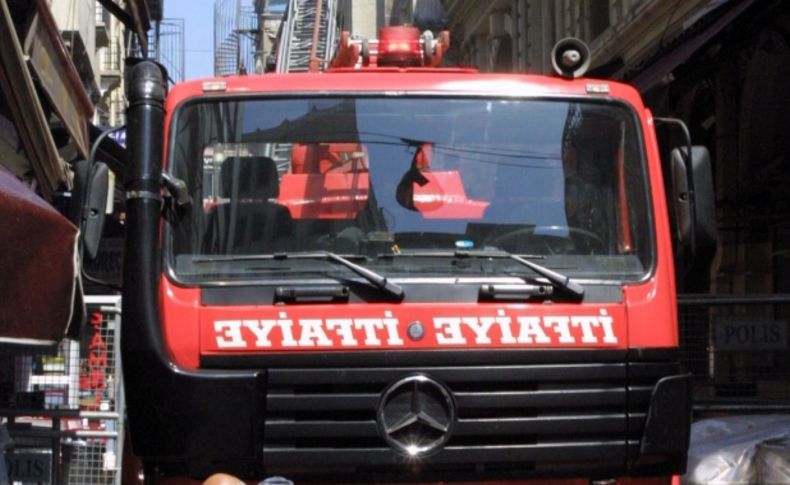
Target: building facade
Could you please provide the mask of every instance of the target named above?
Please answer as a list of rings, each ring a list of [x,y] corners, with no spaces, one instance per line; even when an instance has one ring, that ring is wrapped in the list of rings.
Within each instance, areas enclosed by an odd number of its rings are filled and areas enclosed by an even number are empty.
[[[95,13],[96,31],[96,43],[97,49],[96,60],[101,96],[96,105],[96,111],[93,122],[97,126],[104,128],[116,127],[125,124],[125,105],[126,105],[124,80],[124,60],[127,54],[129,38],[128,31],[122,22],[115,17],[104,7],[97,4]]]
[[[460,53],[459,61],[487,71],[508,71],[550,74],[551,66],[549,54],[554,44],[564,37],[577,37],[588,43],[592,50],[592,68],[603,67],[614,58],[619,58],[617,65],[608,68],[618,70],[636,66],[646,58],[654,48],[683,31],[691,20],[704,14],[711,4],[710,0],[692,0],[674,3],[658,0],[498,0],[490,2],[472,2],[464,0],[443,0],[453,35]]]
[[[790,396],[790,365],[785,357],[789,342],[787,317],[790,313],[790,203],[786,187],[790,178],[790,143],[784,131],[789,122],[790,98],[785,88],[790,62],[790,5],[782,1],[726,0],[692,0],[677,2],[658,0],[501,0],[488,2],[443,0],[456,49],[456,62],[486,71],[551,73],[550,51],[557,40],[571,36],[584,40],[591,49],[591,76],[625,81],[637,87],[655,115],[677,117],[687,122],[695,144],[705,145],[711,152],[716,199],[719,242],[693,264],[678,260],[682,354],[696,381],[695,396],[700,410],[710,403],[746,409],[786,404]],[[677,146],[681,141],[676,132],[658,132],[664,146]],[[724,337],[741,333],[742,338],[733,344]],[[758,332],[769,332],[771,339],[760,339]]]

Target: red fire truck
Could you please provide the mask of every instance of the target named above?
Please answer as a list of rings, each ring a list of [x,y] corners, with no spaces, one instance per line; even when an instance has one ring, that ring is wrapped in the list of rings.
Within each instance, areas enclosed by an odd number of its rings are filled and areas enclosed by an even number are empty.
[[[673,213],[679,224],[670,226],[654,118],[633,88],[614,82],[581,78],[590,55],[579,42],[563,41],[553,51],[558,77],[480,73],[472,69],[437,67],[449,39],[422,37],[412,27],[384,28],[378,42],[357,43],[344,36],[335,63],[325,72],[216,78],[176,85],[167,96],[159,67],[148,61],[134,66],[129,79],[128,136],[132,162],[127,174],[122,353],[132,448],[151,484],[186,478],[199,481],[216,472],[231,472],[253,483],[276,474],[298,482],[428,482],[667,483],[685,467],[690,419],[690,380],[679,368],[672,234],[689,246],[704,214],[694,209],[692,184],[705,167],[704,150],[684,146],[673,153]]]

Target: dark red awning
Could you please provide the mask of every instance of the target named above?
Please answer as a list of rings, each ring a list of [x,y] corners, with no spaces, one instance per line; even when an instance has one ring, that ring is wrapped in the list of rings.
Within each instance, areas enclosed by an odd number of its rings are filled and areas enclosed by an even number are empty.
[[[71,322],[80,320],[83,314],[81,288],[77,260],[77,244],[78,230],[71,222],[5,169],[0,168],[0,275],[0,342],[23,343],[54,343],[64,338]]]

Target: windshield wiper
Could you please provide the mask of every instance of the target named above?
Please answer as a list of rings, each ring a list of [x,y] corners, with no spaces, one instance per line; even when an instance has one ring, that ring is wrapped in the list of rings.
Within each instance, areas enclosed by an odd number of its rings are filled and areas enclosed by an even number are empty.
[[[386,277],[354,263],[350,259],[368,260],[364,255],[340,255],[326,251],[318,252],[296,252],[292,253],[282,252],[271,254],[229,255],[205,256],[195,259],[191,262],[198,264],[205,263],[251,261],[260,261],[308,259],[329,261],[343,266],[359,275],[378,289],[385,292],[397,301],[402,301],[404,297],[404,290],[398,285],[389,281]]]
[[[516,255],[506,253],[509,258],[531,269],[531,270],[547,279],[555,289],[566,292],[576,300],[581,301],[584,296],[584,288],[580,285],[572,281],[569,277]]]
[[[379,256],[385,258],[398,256],[415,257],[444,257],[467,258],[471,257],[480,258],[510,259],[528,268],[540,276],[544,277],[557,290],[566,294],[573,299],[577,301],[582,301],[584,294],[584,288],[580,285],[572,281],[569,277],[538,264],[528,260],[524,257],[499,250],[473,249],[473,250],[437,251],[427,251],[405,252],[398,254],[383,254]]]
[[[321,252],[278,253],[271,255],[266,255],[270,259],[276,260],[299,259],[316,259],[328,261],[341,265],[356,273],[369,282],[375,287],[385,292],[398,301],[402,301],[404,297],[404,290],[398,285],[389,281],[386,277],[353,262],[346,257],[327,251]]]
[[[202,255],[191,260],[192,263],[197,264],[214,263],[256,261],[266,261],[288,259],[322,259],[323,252],[319,253],[309,252],[301,253],[285,253],[263,254],[244,254],[210,255]],[[358,260],[363,261],[369,259],[363,255],[345,254],[339,257],[348,260]]]

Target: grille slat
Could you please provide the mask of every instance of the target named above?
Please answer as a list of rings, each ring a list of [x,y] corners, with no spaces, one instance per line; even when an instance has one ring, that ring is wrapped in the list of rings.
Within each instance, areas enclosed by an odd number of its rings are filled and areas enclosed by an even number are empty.
[[[554,382],[588,380],[605,380],[622,381],[626,374],[626,365],[622,364],[570,364],[561,366],[553,365],[507,366],[475,366],[475,372],[485,373],[487,382],[510,382],[526,380],[534,382]],[[318,382],[343,382],[348,384],[389,383],[401,377],[405,374],[413,373],[416,369],[407,367],[394,367],[392,368],[364,368],[351,370],[345,369],[315,369],[307,373],[300,369],[278,369],[269,376],[269,384],[274,386],[283,385],[289,386],[314,385]],[[457,367],[434,367],[429,369],[431,376],[448,384],[469,381],[469,369]]]
[[[586,389],[582,390],[521,391],[501,392],[456,392],[455,396],[459,407],[468,409],[481,408],[489,409],[518,407],[527,408],[539,408],[555,405],[558,400],[565,400],[562,408],[585,408],[625,404],[625,389]],[[321,409],[328,410],[356,410],[375,409],[379,399],[379,394],[361,394],[357,393],[340,396],[329,394],[270,394],[268,398],[268,410],[273,411],[291,410],[296,411]]]
[[[374,420],[360,421],[335,421],[331,420],[303,422],[267,420],[266,429],[266,440],[292,439],[296,436],[301,439],[308,438],[321,438],[334,435],[349,438],[355,438],[362,437],[373,438],[378,436],[377,424]]]
[[[564,460],[587,462],[605,456],[609,459],[625,459],[625,447],[623,441],[592,441],[588,442],[553,443],[526,445],[510,445],[482,447],[475,451],[478,459],[490,464],[517,462],[556,461],[560,452]],[[264,448],[264,454],[282,466],[298,466],[308,462],[313,466],[328,466],[351,461],[363,463],[367,466],[390,465],[403,465],[405,458],[392,452],[390,448],[351,448],[345,449],[307,448],[298,450],[290,449],[276,449]],[[429,457],[432,464],[451,464],[465,461],[468,457],[468,450],[464,447],[449,446]]]
[[[583,434],[611,432],[615,430],[622,434],[626,428],[626,419],[621,413],[612,415],[586,416],[549,416],[518,418],[499,418],[459,419],[453,432],[455,436],[520,435],[570,435],[579,436]],[[335,421],[331,420],[300,422],[271,420],[267,422],[266,439],[292,439],[296,436],[303,438],[322,438],[329,435],[343,436],[347,438],[358,437],[366,437],[370,438],[378,436],[377,424],[374,420],[356,421]]]
[[[619,431],[625,430],[627,420],[621,415],[612,415],[610,416],[560,416],[492,419],[488,418],[476,419],[459,419],[454,432],[454,436],[519,435],[526,436],[546,435],[553,436],[568,435],[579,436],[583,434]]]
[[[330,411],[337,410],[342,410],[357,411],[362,410],[375,409],[379,399],[379,394],[364,394],[356,393],[339,395],[329,394],[269,394],[267,398],[267,409],[270,411],[308,411],[317,409]]]
[[[519,407],[528,408],[556,406],[559,401],[563,401],[561,407],[566,408],[591,407],[617,405],[623,405],[625,401],[625,389],[586,389],[584,390],[567,390],[511,392],[479,393],[458,392],[456,396],[459,408],[482,408],[489,409]]]

